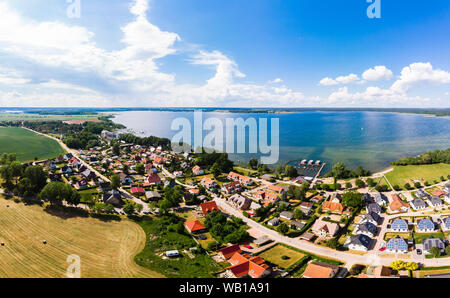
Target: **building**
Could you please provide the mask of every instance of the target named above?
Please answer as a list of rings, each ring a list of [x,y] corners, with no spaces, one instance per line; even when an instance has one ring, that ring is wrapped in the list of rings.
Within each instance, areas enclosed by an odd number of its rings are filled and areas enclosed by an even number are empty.
[[[435,230],[435,225],[430,218],[424,218],[419,220],[418,220],[416,228],[417,232],[422,233],[430,232],[434,232],[436,229]]]
[[[282,187],[275,185],[270,185],[266,188],[269,190],[278,194],[281,194],[285,192],[285,191]]]
[[[363,234],[358,234],[360,235],[352,236],[348,237],[345,243],[344,242],[344,247],[346,247],[350,250],[367,251],[370,249],[371,242],[371,238]]]
[[[270,267],[268,266],[262,258],[257,256],[251,257],[249,255],[240,253],[236,253],[228,260],[231,265],[227,270],[228,276],[236,278],[242,278],[246,277],[257,278],[262,278],[266,276],[270,275],[271,271]]]
[[[396,219],[394,219],[391,224],[391,231],[396,232],[408,232],[409,230],[408,225],[408,221],[404,219],[398,218]]]
[[[197,165],[193,167],[192,170],[193,174],[199,176],[197,175],[202,175],[204,174],[204,170],[200,167]]]
[[[248,210],[252,202],[252,200],[245,196],[239,194],[235,194],[233,195],[227,199],[234,207],[241,210]]]
[[[159,201],[161,199],[161,195],[158,192],[154,191],[147,191],[145,194],[146,198],[150,201]]]
[[[267,206],[271,204],[275,204],[279,199],[278,195],[276,195],[276,194],[263,191],[259,191],[256,193],[256,197],[260,200],[263,205]]]
[[[114,205],[112,206],[117,207],[119,208],[123,205],[123,201],[122,196],[119,191],[115,190],[112,190],[104,194],[103,195],[103,201],[104,203]]]
[[[193,234],[197,234],[202,233],[206,231],[206,227],[199,221],[197,220],[193,220],[195,221],[188,221],[184,223],[185,226],[188,231]]]
[[[143,195],[145,193],[145,189],[141,187],[132,187],[131,189],[131,193],[135,195]]]
[[[422,241],[423,245],[423,252],[426,254],[430,254],[430,249],[433,247],[437,247],[443,254],[445,251],[445,244],[443,240],[439,238],[435,238],[432,237],[425,239]]]
[[[215,201],[211,201],[204,203],[200,204],[200,207],[202,211],[205,216],[211,212],[214,211],[220,211]]]
[[[228,179],[233,181],[238,182],[244,185],[248,186],[253,184],[253,180],[251,178],[238,174],[234,172],[230,172],[228,175]]]
[[[333,278],[337,274],[339,270],[339,266],[325,263],[321,262],[314,261],[310,263],[309,263],[304,272],[302,277],[305,278]]]
[[[443,189],[443,190],[446,194],[450,195],[450,184],[446,184]]]
[[[167,252],[165,253],[167,257],[178,257],[180,255],[178,250],[173,250],[169,251],[165,251]]]
[[[411,201],[411,207],[415,210],[422,210],[427,208],[426,204],[424,200],[420,198],[419,198]]]
[[[300,209],[304,214],[308,215],[312,212],[313,204],[308,202],[302,202],[300,205]]]
[[[223,193],[230,194],[242,191],[242,187],[240,183],[236,181],[234,181],[223,185],[221,189]]]
[[[392,197],[393,200],[389,206],[390,211],[393,213],[401,212],[405,212],[409,210],[409,206],[410,207],[408,203],[403,202],[397,194],[393,194]]]
[[[217,185],[216,181],[210,178],[206,177],[204,177],[201,181],[201,185],[207,189],[211,189],[217,187]]]
[[[287,220],[292,220],[294,217],[293,212],[288,211],[284,211],[280,213],[280,217]]]
[[[305,225],[305,223],[303,222],[299,222],[294,220],[290,222],[290,227],[293,229],[298,230],[302,230]]]
[[[356,226],[353,232],[356,235],[365,235],[372,238],[376,235],[377,231],[377,227],[373,224],[369,222],[364,222],[366,223],[361,223]]]
[[[450,217],[445,217],[447,218],[442,219],[442,222],[441,227],[443,231],[450,231]]]
[[[317,236],[321,238],[333,237],[336,234],[339,229],[339,225],[335,223],[325,221],[321,219],[318,219],[313,225],[311,229],[312,232]]]
[[[254,243],[255,245],[259,247],[260,247],[272,241],[271,239],[270,239],[266,236],[262,236],[258,238],[254,241]]]
[[[115,139],[116,137],[117,139],[117,135],[115,133],[105,130],[104,129],[101,133],[101,137],[106,140],[110,141]]]
[[[401,237],[398,234],[396,237],[389,239],[386,245],[386,251],[396,253],[407,253],[408,251],[408,245],[406,241]]]
[[[389,203],[388,202],[385,196],[381,193],[378,192],[373,194],[374,202],[378,204],[380,206],[385,206]]]
[[[373,224],[373,225],[377,226],[380,220],[380,216],[376,213],[368,213],[361,216],[360,224],[368,222]]]
[[[242,251],[238,243],[233,245],[229,246],[225,248],[219,250],[219,253],[227,260],[231,258],[235,253],[242,253]]]
[[[399,278],[399,276],[393,275],[393,272],[391,268],[386,266],[369,266],[366,271],[365,273],[358,274],[358,278]]]
[[[443,206],[443,201],[438,197],[432,197],[428,199],[427,202],[429,206],[435,208],[435,207],[439,207]]]
[[[275,217],[273,218],[266,223],[271,226],[275,226],[279,224],[280,221],[278,217]]]
[[[325,212],[329,212],[333,213],[342,214],[344,210],[344,206],[340,203],[339,202],[325,201],[322,205],[322,211]]]
[[[379,204],[375,203],[369,203],[366,207],[367,214],[368,213],[375,213],[379,215],[382,213],[382,210]]]
[[[158,174],[151,172],[152,173],[145,177],[145,185],[158,185],[162,183],[162,181]]]

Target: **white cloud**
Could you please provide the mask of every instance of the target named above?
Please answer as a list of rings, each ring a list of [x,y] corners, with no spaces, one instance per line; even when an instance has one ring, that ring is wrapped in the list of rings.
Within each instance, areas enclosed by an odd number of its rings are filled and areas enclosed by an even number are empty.
[[[359,84],[364,83],[357,75],[352,73],[346,76],[340,76],[335,79],[334,79],[327,77],[322,79],[319,83],[319,85],[324,86],[331,86],[341,84]]]
[[[337,81],[328,77],[324,78],[319,82],[319,85],[324,86],[328,86],[337,85],[338,83]]]
[[[371,81],[390,80],[393,76],[393,75],[392,71],[384,66],[376,66],[373,68],[367,69],[362,75],[363,80]]]
[[[433,69],[432,63],[425,63],[420,62],[416,63],[413,63],[408,66],[403,68],[401,72],[401,76],[399,78],[391,87],[392,91],[400,92],[404,93],[415,87],[416,87],[428,84],[443,84],[450,83],[450,74],[449,72],[437,69]]]
[[[277,78],[271,81],[269,81],[269,83],[276,84],[281,83],[284,81],[280,78]]]

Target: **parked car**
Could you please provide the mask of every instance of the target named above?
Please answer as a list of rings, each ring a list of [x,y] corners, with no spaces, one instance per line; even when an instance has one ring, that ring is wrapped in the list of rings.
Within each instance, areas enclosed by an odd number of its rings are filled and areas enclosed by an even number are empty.
[[[243,245],[243,247],[249,249],[253,249],[253,247],[249,245]]]
[[[378,250],[381,251],[387,250],[386,249],[386,247],[382,247]]]
[[[421,255],[422,253],[421,249],[417,249],[417,251],[416,249],[417,255]]]

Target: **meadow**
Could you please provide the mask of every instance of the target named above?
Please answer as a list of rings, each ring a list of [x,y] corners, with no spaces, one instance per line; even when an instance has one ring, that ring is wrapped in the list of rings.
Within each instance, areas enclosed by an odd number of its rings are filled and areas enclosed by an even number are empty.
[[[442,176],[446,178],[450,173],[450,164],[432,164],[430,165],[418,165],[398,166],[394,166],[394,171],[388,172],[385,176],[389,181],[393,185],[398,185],[403,188],[406,182],[411,184],[409,185],[413,185],[413,180],[418,180],[422,182],[422,185],[424,182],[428,182],[433,185],[435,181],[441,182],[440,177]]]
[[[39,160],[53,158],[65,153],[65,152],[56,141],[36,134],[28,130],[17,127],[0,127],[0,154],[5,153],[17,153],[17,160],[23,162],[31,161],[38,157]]]
[[[76,216],[65,213],[45,210],[37,205],[29,206],[9,200],[0,199],[0,241],[4,242],[4,246],[0,246],[0,278],[59,278],[66,277],[66,271],[68,266],[67,257],[72,254],[78,255],[81,260],[81,278],[163,277],[162,275],[137,265],[132,258],[143,249],[145,242],[145,233],[138,225],[128,220],[102,220],[89,217]],[[47,243],[43,243],[44,239]]]

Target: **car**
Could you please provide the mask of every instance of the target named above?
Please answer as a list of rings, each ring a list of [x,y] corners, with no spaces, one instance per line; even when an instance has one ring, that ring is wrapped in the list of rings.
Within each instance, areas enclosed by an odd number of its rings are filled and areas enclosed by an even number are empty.
[[[253,247],[249,245],[243,245],[243,247],[248,249],[252,249]]]
[[[206,240],[207,238],[207,237],[203,235],[200,235],[196,237],[200,240]]]
[[[382,247],[378,250],[381,251],[387,250],[386,249],[386,247]]]
[[[417,249],[417,251],[416,249],[417,255],[421,255],[422,253],[421,249]]]

